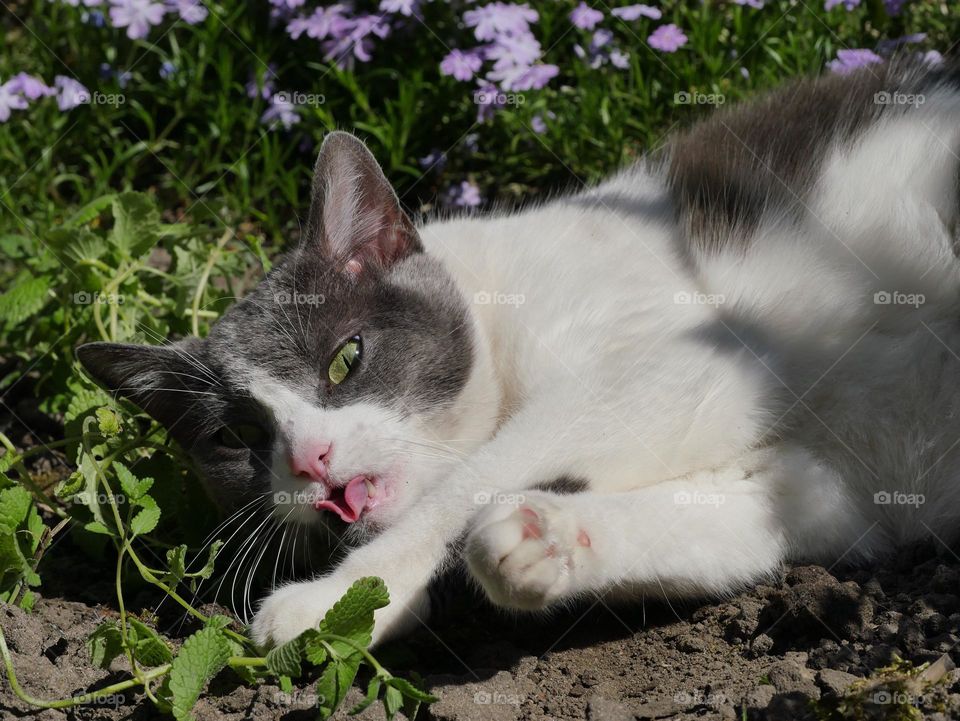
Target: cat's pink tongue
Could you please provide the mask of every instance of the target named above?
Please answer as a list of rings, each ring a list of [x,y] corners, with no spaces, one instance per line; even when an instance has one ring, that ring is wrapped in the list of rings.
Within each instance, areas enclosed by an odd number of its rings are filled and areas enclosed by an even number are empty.
[[[325,509],[337,513],[342,520],[348,523],[352,523],[358,520],[368,501],[367,477],[361,475],[352,479],[344,489],[341,496],[337,494],[328,499],[318,502],[315,506],[316,510]]]

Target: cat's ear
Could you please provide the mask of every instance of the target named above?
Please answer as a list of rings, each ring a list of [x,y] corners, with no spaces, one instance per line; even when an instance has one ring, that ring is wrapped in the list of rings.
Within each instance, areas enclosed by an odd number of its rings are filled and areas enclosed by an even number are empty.
[[[127,398],[165,426],[177,440],[188,439],[192,432],[189,427],[195,401],[203,399],[217,381],[215,377],[195,356],[196,347],[191,348],[191,340],[165,346],[155,346],[100,342],[88,343],[77,348],[77,356],[84,368],[93,379],[111,393]]]
[[[311,194],[311,203],[304,243],[317,249],[340,270],[357,276],[370,266],[385,268],[412,253],[422,250],[419,236],[413,223],[403,210],[395,193],[374,157],[361,140],[346,132],[334,132],[327,135],[319,152],[315,168]]]

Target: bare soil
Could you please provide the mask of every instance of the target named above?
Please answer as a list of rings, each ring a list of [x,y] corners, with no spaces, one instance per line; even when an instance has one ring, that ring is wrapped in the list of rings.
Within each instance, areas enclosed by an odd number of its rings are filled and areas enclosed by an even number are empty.
[[[725,600],[681,605],[654,600],[631,607],[611,607],[600,601],[543,617],[509,617],[462,588],[435,619],[404,641],[381,648],[377,655],[396,673],[419,676],[441,700],[421,714],[421,718],[450,721],[693,719],[767,719],[771,721],[828,718],[837,698],[849,696],[897,656],[916,664],[934,662],[947,671],[937,684],[910,699],[928,719],[960,718],[960,674],[950,661],[960,661],[960,561],[950,550],[927,547],[912,549],[874,570],[829,570],[816,565],[787,568],[780,579]],[[116,616],[109,570],[74,561],[46,571],[44,593],[31,614],[9,607],[0,609],[0,616],[22,685],[35,697],[54,698],[88,691],[126,677],[121,659],[108,672],[92,668],[83,640],[105,617]],[[269,684],[247,689],[227,670],[214,681],[194,712],[198,721],[296,721],[313,718],[314,695],[306,679],[290,695]],[[104,697],[98,705],[67,711],[35,711],[16,700],[5,682],[0,690],[0,718],[136,720],[161,717],[141,695]],[[862,718],[902,718],[896,700],[875,692],[859,713]],[[194,630],[168,604],[159,616],[160,627],[175,639]],[[130,608],[153,611],[157,600],[147,591],[129,601]],[[358,718],[383,718],[376,706]]]

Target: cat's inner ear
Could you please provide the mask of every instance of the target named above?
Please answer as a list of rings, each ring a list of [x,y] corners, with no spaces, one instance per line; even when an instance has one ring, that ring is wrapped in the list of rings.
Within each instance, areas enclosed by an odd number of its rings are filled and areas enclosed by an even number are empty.
[[[358,275],[371,265],[385,268],[410,254],[422,250],[415,226],[403,210],[396,195],[373,155],[359,139],[346,132],[333,132],[325,138],[316,163],[311,194],[311,205],[304,243],[315,247],[340,270],[351,275]]]
[[[218,381],[211,371],[196,358],[197,344],[186,341],[168,346],[153,346],[100,342],[88,343],[77,348],[77,356],[83,366],[93,379],[111,393],[127,398],[165,426],[177,440],[191,439],[195,429],[191,430],[190,419],[195,419],[195,404],[207,398]]]

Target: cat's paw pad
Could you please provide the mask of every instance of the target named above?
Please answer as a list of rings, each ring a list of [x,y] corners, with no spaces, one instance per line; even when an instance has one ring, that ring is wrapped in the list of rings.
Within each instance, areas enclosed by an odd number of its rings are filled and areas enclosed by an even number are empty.
[[[585,573],[593,553],[589,532],[579,525],[575,514],[546,499],[530,497],[516,507],[494,507],[484,512],[467,538],[465,555],[471,572],[484,588],[491,600],[498,605],[527,610],[542,609],[566,595],[578,591],[578,577]]]

